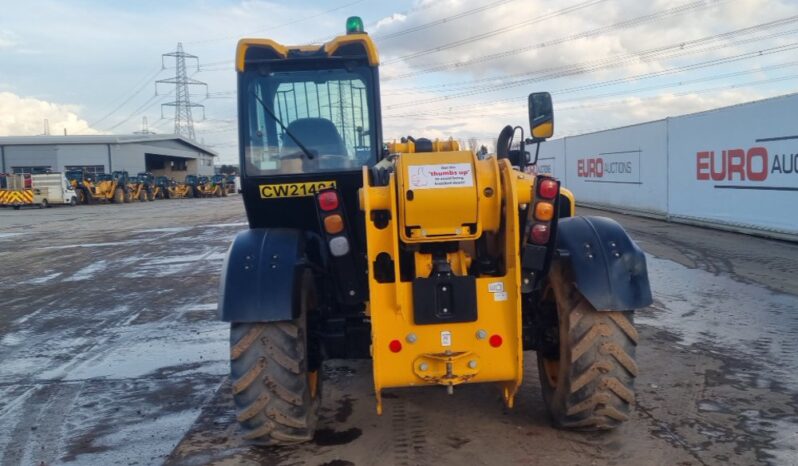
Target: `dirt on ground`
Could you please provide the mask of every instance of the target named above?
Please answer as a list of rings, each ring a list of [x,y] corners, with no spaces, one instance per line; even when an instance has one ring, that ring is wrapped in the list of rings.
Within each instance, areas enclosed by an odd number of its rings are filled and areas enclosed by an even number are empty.
[[[325,363],[320,427],[311,443],[289,448],[262,448],[245,445],[236,424],[228,377],[228,325],[216,321],[217,279],[227,247],[236,233],[247,227],[240,197],[159,202],[22,211],[0,210],[0,400],[0,464],[107,464],[411,465],[423,464],[694,465],[798,464],[798,245],[618,214],[580,209],[580,215],[607,215],[619,221],[648,254],[648,265],[656,303],[635,315],[641,338],[638,355],[637,405],[631,420],[616,431],[601,433],[566,432],[551,427],[543,405],[533,353],[525,353],[524,384],[512,411],[503,407],[498,389],[490,385],[458,386],[450,397],[442,387],[386,390],[383,416],[376,416],[370,360],[336,360]]]

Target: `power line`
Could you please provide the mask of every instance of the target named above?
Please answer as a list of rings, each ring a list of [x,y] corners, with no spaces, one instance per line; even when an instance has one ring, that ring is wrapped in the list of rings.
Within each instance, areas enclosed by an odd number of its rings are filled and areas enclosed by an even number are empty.
[[[499,77],[492,77],[455,82],[450,82],[431,85],[396,88],[382,92],[382,95],[397,95],[418,93],[429,90],[454,87],[471,88],[485,88],[484,83],[493,82],[498,85],[510,82],[516,78],[521,78],[574,68],[584,68],[610,64],[623,64],[631,59],[646,60],[656,57],[666,52],[683,50],[688,51],[692,48],[703,44],[746,35],[798,22],[798,15],[780,19],[700,38],[648,49],[617,54],[591,61],[541,69]],[[748,40],[753,41],[776,37],[796,32],[792,30],[787,32],[777,33]],[[732,42],[722,46],[737,45],[743,42]],[[704,51],[709,49],[697,50]]]
[[[623,66],[637,59],[646,60],[657,58],[664,60],[701,52],[706,52],[787,35],[795,34],[798,30],[790,30],[773,33],[768,35],[692,50],[691,46],[700,45],[705,41],[700,39],[689,45],[679,44],[667,48],[651,50],[630,54],[624,58],[618,57],[610,57],[590,62],[586,65],[572,65],[561,67],[556,67],[551,73],[535,73],[526,78],[489,86],[482,85],[451,94],[419,100],[412,100],[384,107],[389,110],[409,106],[415,106],[449,100],[469,96],[499,91],[531,83],[574,76]],[[797,16],[794,21],[798,21]]]
[[[737,62],[748,59],[771,55],[798,49],[798,42],[784,45],[746,52],[728,57],[713,59],[705,61],[632,76],[595,83],[581,87],[580,90],[593,89],[633,81],[658,77],[715,66]],[[489,101],[450,107],[445,111],[438,111],[422,112],[414,111],[413,118],[422,115],[444,115],[467,108],[484,107],[503,101],[523,100],[525,96],[503,99],[494,99]],[[394,118],[404,116],[400,114],[386,114],[384,118]],[[541,81],[554,79],[557,77],[543,77]]]
[[[238,39],[242,37],[258,35],[268,31],[272,31],[320,17],[355,5],[363,2],[366,0],[356,0],[324,11],[317,14],[294,19],[284,23],[271,26],[267,28],[247,33],[239,33],[235,35],[188,42],[186,44],[200,44]]]
[[[478,13],[494,8],[501,5],[515,1],[516,0],[497,0],[492,3],[458,13],[433,21],[391,33],[383,34],[375,34],[374,37],[383,40],[388,40],[408,34],[413,33],[434,27],[442,24],[446,24],[459,19]]]
[[[102,117],[90,123],[89,126],[92,127],[104,121],[114,114],[142,92],[152,80],[160,74],[163,68],[158,68],[153,74],[148,74],[145,79],[135,86],[131,94],[122,100],[122,102]]]
[[[589,0],[584,2],[533,18],[487,32],[479,34],[428,49],[408,54],[384,61],[386,65],[416,58],[474,42],[482,40],[521,28],[529,26],[550,19],[568,14],[606,1],[608,0]]]
[[[699,9],[707,8],[730,0],[699,0],[690,3],[622,21],[606,26],[544,42],[502,52],[489,54],[462,61],[441,64],[386,78],[385,81],[395,80],[418,76],[420,74],[443,71],[469,66],[515,55],[529,51],[559,45],[576,40],[588,38],[612,31],[636,26],[653,21]]]

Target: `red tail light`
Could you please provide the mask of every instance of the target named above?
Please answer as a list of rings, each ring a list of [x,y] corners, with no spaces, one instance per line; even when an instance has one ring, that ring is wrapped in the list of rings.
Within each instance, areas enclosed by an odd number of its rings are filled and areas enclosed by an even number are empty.
[[[489,342],[489,343],[492,347],[497,348],[501,346],[503,342],[503,340],[501,336],[497,334],[495,334],[490,337]]]
[[[550,235],[550,227],[546,224],[538,223],[532,226],[530,233],[530,239],[533,243],[540,244],[545,244],[549,241]]]
[[[402,349],[402,345],[400,341],[398,340],[392,340],[389,344],[389,348],[391,352],[396,353],[400,352]]]
[[[558,194],[558,189],[557,182],[553,180],[549,179],[545,179],[540,182],[538,192],[540,196],[546,199],[552,199]]]
[[[318,195],[318,200],[320,208],[324,211],[330,211],[338,208],[339,204],[338,194],[334,191],[330,190],[331,191],[325,191]]]

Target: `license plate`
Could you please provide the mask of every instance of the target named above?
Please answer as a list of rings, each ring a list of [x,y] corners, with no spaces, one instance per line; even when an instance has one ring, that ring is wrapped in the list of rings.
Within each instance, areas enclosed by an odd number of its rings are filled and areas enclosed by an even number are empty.
[[[321,190],[336,187],[335,181],[319,181],[315,182],[296,183],[270,184],[259,185],[260,196],[265,199],[294,197],[299,197],[312,196],[316,194]]]

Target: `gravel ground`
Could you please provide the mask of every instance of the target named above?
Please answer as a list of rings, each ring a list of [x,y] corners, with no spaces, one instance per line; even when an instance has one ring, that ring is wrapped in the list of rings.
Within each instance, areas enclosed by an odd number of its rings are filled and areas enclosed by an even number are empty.
[[[615,432],[598,434],[557,431],[549,426],[541,398],[534,364],[526,364],[524,385],[513,410],[504,410],[495,387],[482,385],[460,386],[452,397],[439,388],[388,390],[384,416],[376,416],[369,361],[329,361],[326,366],[321,427],[313,442],[295,448],[263,449],[243,445],[236,428],[227,374],[227,325],[215,321],[218,276],[228,243],[247,224],[239,197],[15,211],[0,211],[0,464],[304,464],[308,465],[523,464],[661,464],[665,465],[754,464],[798,465],[798,245],[646,219],[583,209],[579,213],[616,217],[647,252],[655,303],[635,316],[640,330],[638,404],[632,420]]]

